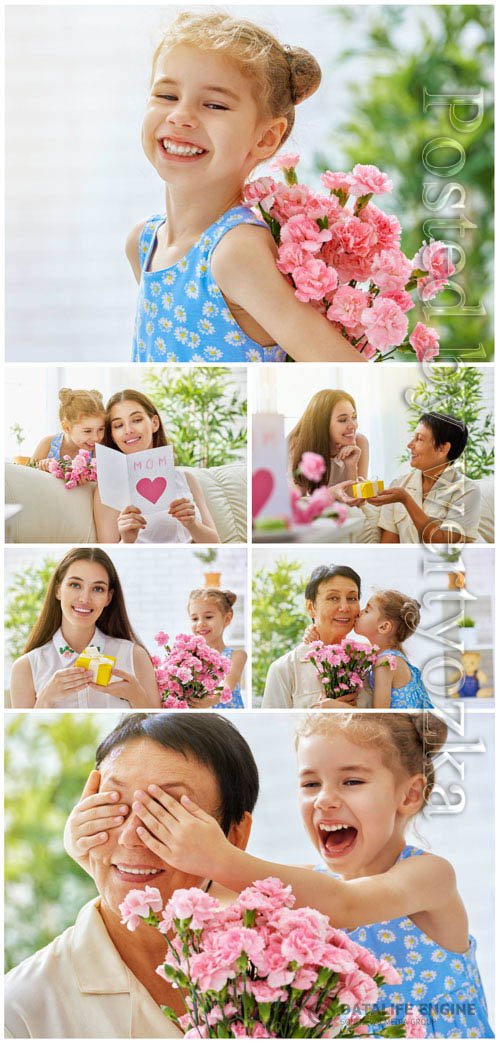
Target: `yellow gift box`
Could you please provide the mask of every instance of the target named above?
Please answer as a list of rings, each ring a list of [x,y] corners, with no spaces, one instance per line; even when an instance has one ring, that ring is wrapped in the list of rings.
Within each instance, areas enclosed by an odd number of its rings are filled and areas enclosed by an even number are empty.
[[[112,674],[116,661],[116,657],[101,654],[97,647],[89,646],[80,654],[75,662],[75,666],[82,667],[92,672],[93,676],[93,682],[101,686],[107,686],[110,682]]]
[[[364,499],[376,496],[376,495],[384,490],[384,484],[383,480],[375,479],[373,480],[367,480],[353,484],[352,489],[352,494],[354,498],[362,498]]]

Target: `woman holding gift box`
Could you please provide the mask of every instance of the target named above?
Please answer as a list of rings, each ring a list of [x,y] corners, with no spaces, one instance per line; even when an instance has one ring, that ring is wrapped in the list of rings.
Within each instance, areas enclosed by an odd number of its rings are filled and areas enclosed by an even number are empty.
[[[291,433],[288,441],[290,470],[295,483],[302,494],[310,493],[323,483],[332,488],[348,481],[355,482],[368,475],[369,455],[369,445],[367,437],[358,432],[358,421],[355,401],[347,392],[337,389],[324,389],[314,395],[296,426]],[[319,454],[329,466],[328,475],[315,482],[305,477],[299,470],[299,465],[304,453]],[[338,490],[335,495],[343,499]]]
[[[105,543],[220,543],[219,537],[199,482],[192,474],[185,475],[180,469],[176,469],[176,480],[178,496],[172,501],[168,510],[160,512],[146,520],[139,509],[133,505],[125,505],[120,512],[102,503],[98,487],[94,495],[94,514],[98,540]],[[113,395],[107,405],[104,444],[125,454],[131,454],[169,444],[159,413],[154,404],[139,391],[127,389]]]
[[[125,710],[129,708],[156,708],[160,706],[153,665],[149,655],[134,633],[128,618],[121,586],[114,564],[105,552],[98,548],[77,548],[68,552],[56,568],[48,587],[40,615],[29,637],[23,654],[13,665],[11,677],[11,703],[15,708],[109,708]],[[106,683],[110,671],[112,665],[112,679]]]

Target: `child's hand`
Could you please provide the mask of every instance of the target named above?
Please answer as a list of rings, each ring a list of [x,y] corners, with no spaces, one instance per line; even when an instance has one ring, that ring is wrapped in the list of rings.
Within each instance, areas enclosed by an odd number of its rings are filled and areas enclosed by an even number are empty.
[[[339,698],[321,697],[312,705],[312,709],[325,710],[335,710],[338,706],[343,707],[356,707],[357,705],[358,692],[344,694],[343,698]]]
[[[84,787],[81,798],[70,814],[65,826],[63,842],[66,852],[85,869],[88,869],[88,854],[91,848],[104,844],[108,840],[110,828],[121,826],[130,806],[117,804],[121,798],[118,792],[99,792],[101,774],[96,770],[92,770]]]
[[[140,530],[144,529],[147,525],[146,520],[141,513],[139,508],[129,505],[122,510],[119,515],[117,521],[120,540],[123,543],[135,543]]]
[[[172,501],[168,510],[169,514],[174,518],[180,522],[189,530],[196,522],[195,504],[191,499],[183,497]]]
[[[230,860],[233,849],[216,820],[204,811],[185,795],[178,801],[155,784],[148,786],[148,793],[139,790],[134,793],[133,810],[144,826],[137,827],[137,832],[143,843],[163,861],[181,871],[201,877],[216,877],[217,869],[226,856]]]
[[[36,461],[36,467],[40,470],[47,472],[49,472],[49,467],[51,460],[50,458],[44,458]]]
[[[321,640],[319,633],[314,623],[311,623],[306,629],[303,636],[303,641],[307,644]]]

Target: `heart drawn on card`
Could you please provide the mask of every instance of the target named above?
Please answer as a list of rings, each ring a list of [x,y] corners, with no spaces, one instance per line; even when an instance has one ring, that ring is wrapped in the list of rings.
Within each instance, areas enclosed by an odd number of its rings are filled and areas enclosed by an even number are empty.
[[[145,478],[140,479],[136,485],[136,489],[141,496],[153,504],[156,504],[167,487],[167,480],[163,477],[156,477],[155,479]]]
[[[252,479],[252,517],[255,518],[261,511],[269,499],[274,489],[275,482],[272,474],[268,469],[262,468],[254,472]]]

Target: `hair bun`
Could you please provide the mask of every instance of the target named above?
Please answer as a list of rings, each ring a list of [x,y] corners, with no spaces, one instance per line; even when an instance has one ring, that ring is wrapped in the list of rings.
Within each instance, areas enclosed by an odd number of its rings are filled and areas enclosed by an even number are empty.
[[[237,600],[237,595],[233,592],[229,590],[223,590],[221,593],[224,595],[231,608]]]
[[[68,401],[73,395],[73,389],[64,387],[60,389],[58,395],[59,399],[62,404]]]
[[[319,64],[311,53],[300,47],[285,46],[284,50],[289,67],[292,102],[296,105],[308,98],[318,89],[322,76]]]
[[[420,603],[414,599],[409,599],[403,603],[401,610],[401,617],[406,625],[412,632],[416,630],[420,622]]]

